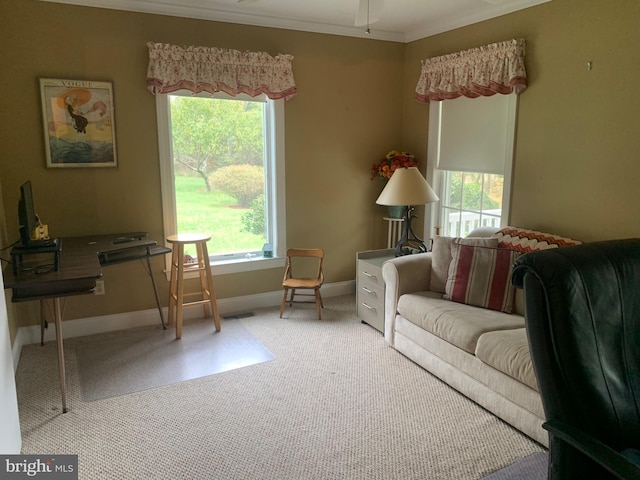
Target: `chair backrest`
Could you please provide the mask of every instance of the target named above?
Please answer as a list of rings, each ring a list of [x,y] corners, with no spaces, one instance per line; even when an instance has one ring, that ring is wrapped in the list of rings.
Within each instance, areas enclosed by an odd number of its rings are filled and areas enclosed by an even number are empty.
[[[515,262],[512,279],[514,286],[524,288],[526,325],[532,358],[547,419],[558,420],[577,427],[616,450],[640,447],[640,238],[592,243],[525,254]]]
[[[305,249],[291,248],[287,250],[287,263],[285,271],[285,278],[289,278],[293,277],[293,263],[295,258],[304,258],[317,259],[311,266],[315,272],[315,278],[322,280],[324,279],[323,267],[324,251],[321,249]],[[310,265],[300,265],[301,271],[307,273],[307,269]]]

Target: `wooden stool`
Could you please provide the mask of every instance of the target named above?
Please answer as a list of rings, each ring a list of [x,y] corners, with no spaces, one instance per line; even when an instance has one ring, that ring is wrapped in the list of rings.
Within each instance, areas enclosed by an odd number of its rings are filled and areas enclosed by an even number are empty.
[[[172,326],[175,319],[176,325],[176,338],[180,339],[182,335],[183,311],[183,306],[203,305],[205,316],[213,316],[216,331],[220,331],[221,327],[210,266],[206,242],[212,237],[202,234],[178,234],[167,237],[167,241],[173,245],[170,279],[170,291],[168,324]],[[200,281],[200,292],[184,293],[184,272],[198,272]],[[184,263],[184,244],[196,244],[197,263]],[[184,297],[201,296],[201,300],[185,302]]]

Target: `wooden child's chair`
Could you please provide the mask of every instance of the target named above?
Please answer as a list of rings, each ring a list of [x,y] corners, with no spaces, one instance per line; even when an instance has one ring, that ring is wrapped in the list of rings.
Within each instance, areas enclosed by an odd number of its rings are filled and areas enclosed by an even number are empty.
[[[287,260],[284,277],[282,282],[283,290],[283,294],[280,312],[281,319],[287,302],[291,307],[293,303],[315,303],[318,315],[318,319],[321,319],[321,309],[323,305],[320,289],[324,281],[323,266],[324,253],[322,249],[287,249]],[[296,277],[293,273],[292,265],[304,262],[303,258],[313,258],[317,259],[317,273],[315,277]],[[294,300],[296,295],[314,297],[314,301],[299,301]],[[313,293],[298,293],[297,290],[313,290]]]

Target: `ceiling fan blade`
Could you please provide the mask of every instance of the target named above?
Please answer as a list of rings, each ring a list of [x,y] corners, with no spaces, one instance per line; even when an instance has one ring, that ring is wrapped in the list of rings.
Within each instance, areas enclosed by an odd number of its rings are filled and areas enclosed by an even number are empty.
[[[382,13],[384,0],[360,0],[359,3],[354,25],[360,27],[369,25],[379,21]]]

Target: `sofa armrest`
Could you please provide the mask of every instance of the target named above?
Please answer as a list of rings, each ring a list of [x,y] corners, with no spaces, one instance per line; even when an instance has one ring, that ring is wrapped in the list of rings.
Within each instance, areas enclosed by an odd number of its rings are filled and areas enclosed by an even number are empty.
[[[421,254],[407,255],[389,260],[384,263],[382,269],[382,274],[385,285],[385,340],[394,347],[394,342],[395,322],[397,310],[398,300],[402,294],[430,290],[432,253],[421,253]]]

